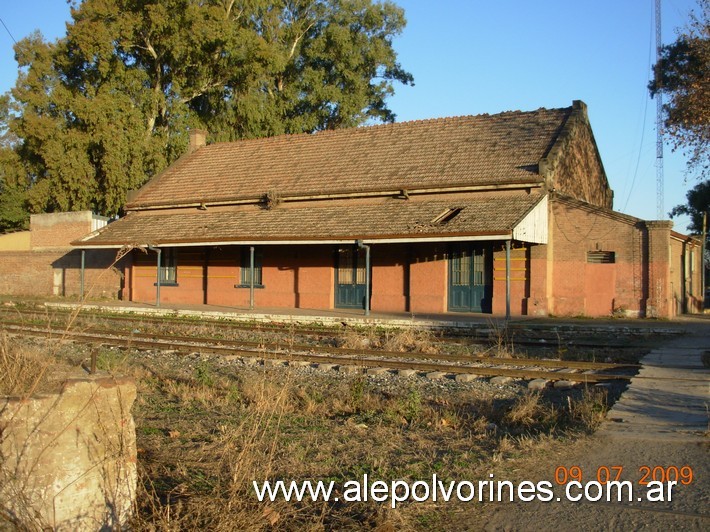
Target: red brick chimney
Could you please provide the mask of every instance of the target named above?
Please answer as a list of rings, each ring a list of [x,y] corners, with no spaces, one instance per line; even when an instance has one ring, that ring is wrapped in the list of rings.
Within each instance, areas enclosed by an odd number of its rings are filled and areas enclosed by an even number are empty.
[[[207,131],[200,129],[190,129],[189,132],[189,142],[188,153],[192,153],[201,147],[205,146],[206,144]]]

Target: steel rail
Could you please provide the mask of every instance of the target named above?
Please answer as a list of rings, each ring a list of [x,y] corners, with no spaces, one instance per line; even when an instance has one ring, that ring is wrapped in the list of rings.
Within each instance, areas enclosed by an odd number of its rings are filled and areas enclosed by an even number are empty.
[[[563,371],[545,371],[534,369],[445,364],[432,362],[417,362],[409,360],[395,360],[390,358],[365,356],[343,356],[261,350],[247,350],[231,347],[198,343],[189,343],[149,340],[131,336],[92,334],[83,332],[18,326],[4,326],[10,332],[38,336],[54,335],[63,338],[95,344],[142,349],[155,349],[175,351],[181,353],[191,353],[196,352],[267,360],[294,361],[322,364],[347,365],[369,368],[379,367],[390,369],[410,369],[423,372],[438,372],[456,374],[473,374],[481,376],[505,376],[524,379],[568,380],[576,382],[597,383],[618,380],[629,380],[632,376],[623,374],[575,373]]]
[[[226,321],[220,321],[216,319],[209,319],[173,316],[153,316],[135,315],[125,316],[107,315],[102,312],[95,312],[83,310],[76,314],[75,319],[96,319],[118,322],[160,324],[173,323],[181,325],[202,325],[225,329],[232,329],[263,332],[284,332],[284,325],[272,325],[250,322]],[[502,342],[520,346],[543,348],[552,348],[559,347],[629,349],[641,347],[637,345],[620,343],[600,343],[576,340],[572,341],[563,340],[561,335],[548,333],[545,337],[536,331],[536,338],[522,338],[514,334],[520,329],[512,329],[513,337]],[[499,341],[488,333],[484,335],[477,329],[472,329],[465,331],[447,332],[448,337],[443,335],[437,335],[436,341],[442,343],[461,343],[475,345],[494,345]],[[345,327],[336,327],[310,328],[297,324],[293,324],[293,333],[308,336],[325,336],[337,338],[345,331]],[[9,313],[46,318],[51,318],[59,314],[65,316],[71,316],[73,311],[53,308],[51,312],[42,312],[41,310],[11,309],[0,308],[0,313]]]
[[[278,351],[287,348],[292,351],[313,352],[333,355],[352,356],[366,356],[392,358],[423,359],[444,360],[451,362],[470,363],[485,363],[497,365],[524,366],[532,366],[587,370],[606,370],[637,369],[641,366],[634,364],[608,363],[584,361],[526,358],[510,358],[490,357],[474,355],[436,354],[366,349],[340,348],[336,347],[294,343],[286,341],[282,342],[260,342],[241,340],[234,340],[205,337],[180,335],[172,334],[168,335],[145,332],[138,335],[131,333],[130,338],[152,339],[161,342],[168,343],[175,342],[242,349],[252,351],[267,350]],[[115,330],[93,327],[89,327],[79,332],[109,336],[118,334]],[[20,322],[0,320],[0,324],[15,327],[28,327]],[[63,330],[54,328],[55,333],[60,334]]]

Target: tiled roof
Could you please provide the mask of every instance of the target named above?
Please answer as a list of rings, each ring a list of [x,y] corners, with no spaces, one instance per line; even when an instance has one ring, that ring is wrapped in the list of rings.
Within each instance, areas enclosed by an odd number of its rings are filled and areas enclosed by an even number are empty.
[[[283,196],[315,195],[327,193],[368,192],[387,190],[510,184],[541,180],[537,167],[538,162],[547,153],[574,108],[568,108],[425,120],[306,134],[292,135],[207,145],[184,157],[146,185],[128,205],[129,209],[154,205],[223,202],[238,199],[259,197],[271,189]]]
[[[195,209],[185,209],[181,212],[144,211],[131,213],[100,231],[97,235],[74,243],[81,246],[162,245],[189,243],[275,241],[341,240],[510,234],[511,230],[540,199],[540,195],[521,193],[517,195],[489,195],[475,199],[460,199],[425,201],[394,199],[343,206],[325,202],[317,207],[295,204],[284,204],[269,210],[252,205],[202,211]],[[445,214],[449,214],[449,219],[442,222],[433,221]]]

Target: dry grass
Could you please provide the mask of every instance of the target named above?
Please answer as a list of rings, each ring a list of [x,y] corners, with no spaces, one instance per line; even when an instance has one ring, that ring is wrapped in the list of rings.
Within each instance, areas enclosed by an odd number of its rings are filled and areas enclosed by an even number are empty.
[[[381,344],[381,336],[377,330],[373,327],[359,329],[361,328],[346,327],[337,339],[337,346],[342,348],[351,349],[373,349],[378,348]]]
[[[37,392],[48,392],[57,390],[71,368],[65,364],[59,362],[54,355],[55,348],[48,342],[24,343],[15,342],[4,333],[0,337],[0,395],[25,397]]]
[[[590,432],[596,429],[603,421],[610,406],[605,389],[589,388],[585,388],[581,398],[574,400],[569,396],[567,396],[567,411],[570,419],[586,429]]]
[[[353,349],[380,349],[395,352],[418,352],[430,354],[436,354],[440,352],[440,347],[433,332],[427,329],[412,327],[397,329],[387,329],[381,331],[374,327],[362,328],[347,327],[338,338],[338,347]]]
[[[388,351],[409,352],[420,352],[430,354],[435,354],[439,353],[439,346],[434,335],[431,330],[414,328],[410,328],[393,330],[387,330],[384,335],[383,348]]]
[[[572,428],[590,433],[594,431],[604,419],[605,414],[609,407],[606,393],[603,389],[591,388],[584,388],[577,398],[567,394],[565,401],[561,404],[557,404],[548,400],[539,392],[528,393],[519,397],[508,411],[504,415],[503,420],[513,432],[518,431],[540,433],[545,432],[552,433],[557,426],[563,429]]]
[[[200,527],[216,530],[308,529],[419,528],[435,513],[446,512],[446,506],[403,505],[395,512],[375,503],[346,504],[258,502],[251,488],[251,480],[334,480],[337,485],[364,475],[387,481],[395,479],[424,480],[435,472],[453,479],[483,478],[494,464],[506,464],[510,460],[528,460],[545,450],[551,438],[585,432],[588,407],[579,405],[575,399],[557,406],[538,393],[502,397],[474,390],[445,394],[432,393],[421,380],[399,385],[394,391],[385,390],[363,376],[334,379],[326,375],[303,376],[287,369],[280,370],[219,368],[202,361],[187,372],[183,368],[157,369],[145,383],[135,411],[144,483],[135,528],[168,530]]]
[[[558,419],[558,413],[553,405],[545,404],[540,393],[529,393],[520,397],[506,414],[503,419],[510,425],[514,427],[523,428],[528,430],[534,427],[541,428],[546,428],[554,426]]]
[[[517,356],[513,340],[508,329],[507,324],[500,325],[496,322],[489,319],[488,324],[491,331],[489,335],[492,345],[488,350],[488,354],[495,357],[502,358],[513,358]]]
[[[133,528],[141,530],[171,530],[194,529],[224,530],[303,529],[307,530],[428,528],[433,515],[445,515],[446,506],[404,505],[396,511],[375,503],[337,504],[318,502],[288,503],[258,503],[251,487],[252,480],[332,480],[339,484],[366,474],[381,480],[429,478],[434,471],[451,479],[483,479],[494,463],[501,466],[511,460],[532,460],[544,451],[550,440],[593,430],[607,410],[603,391],[587,391],[555,401],[542,394],[466,389],[448,393],[417,380],[385,388],[362,376],[303,375],[288,369],[275,370],[218,363],[217,359],[155,355],[106,348],[98,353],[98,369],[132,375],[137,381],[139,396],[135,405],[141,484]],[[432,332],[413,328],[393,331],[346,328],[339,343],[344,347],[435,353],[439,347]],[[28,343],[13,344],[3,337],[0,342],[0,393],[32,389],[47,360]],[[498,330],[495,351],[513,357],[512,341],[504,330]],[[195,324],[194,334],[208,335],[220,333]],[[296,332],[285,330],[283,341],[293,341]],[[80,352],[74,359],[86,358]]]

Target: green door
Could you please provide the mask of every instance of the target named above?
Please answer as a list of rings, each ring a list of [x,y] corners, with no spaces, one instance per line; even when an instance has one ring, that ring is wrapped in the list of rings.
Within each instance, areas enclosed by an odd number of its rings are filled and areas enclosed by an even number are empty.
[[[336,265],[335,288],[335,306],[338,308],[365,308],[366,280],[365,261],[365,255],[363,250],[359,250],[354,246],[352,247],[345,247],[337,249]]]
[[[492,247],[488,245],[480,245],[465,244],[456,246],[451,249],[449,263],[449,310],[461,312],[491,312],[492,306]]]

